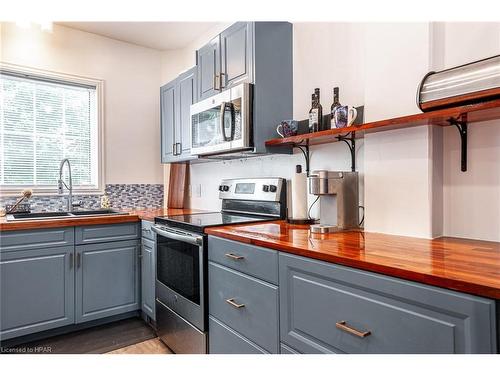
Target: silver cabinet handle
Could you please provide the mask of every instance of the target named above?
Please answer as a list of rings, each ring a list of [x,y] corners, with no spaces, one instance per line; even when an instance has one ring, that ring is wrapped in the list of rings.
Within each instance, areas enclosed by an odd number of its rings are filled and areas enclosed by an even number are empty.
[[[75,254],[71,253],[69,255],[69,267],[70,269],[73,268],[74,264],[74,255]]]
[[[371,335],[371,331],[364,331],[362,332],[348,326],[346,321],[343,320],[336,323],[336,328],[340,329],[341,330],[354,335],[361,338],[364,338],[370,335]]]
[[[220,83],[220,76],[218,74],[214,74],[214,80],[213,84],[214,90],[218,90],[219,91],[221,90]]]
[[[181,143],[179,142],[180,143],[176,143],[176,151],[177,155],[181,155],[182,151],[181,147]],[[177,147],[178,145],[178,149]]]
[[[226,75],[225,73],[220,73],[220,87],[221,89],[226,87],[225,81],[224,79]]]
[[[80,268],[81,264],[81,253],[77,253],[76,258],[76,267],[79,268]]]
[[[237,260],[245,259],[244,258],[244,256],[237,255],[232,253],[226,253],[225,256],[232,259]]]
[[[175,156],[176,156],[176,145],[174,142],[172,145],[172,155]]]
[[[245,307],[245,304],[240,304],[236,303],[234,298],[229,298],[231,299],[227,299],[226,302],[232,306],[236,308],[241,308]]]

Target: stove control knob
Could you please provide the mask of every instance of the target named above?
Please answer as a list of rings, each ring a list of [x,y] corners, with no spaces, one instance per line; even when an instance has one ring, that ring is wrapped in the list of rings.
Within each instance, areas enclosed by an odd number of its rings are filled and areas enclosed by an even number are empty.
[[[274,193],[275,192],[277,191],[277,186],[273,185],[269,185],[269,191]]]
[[[270,185],[263,185],[262,191],[263,190],[265,192],[269,192],[270,187],[268,186]]]
[[[228,190],[229,192],[229,186],[228,185],[224,185],[223,187],[223,191],[227,192]]]
[[[223,185],[219,185],[218,189],[219,191],[223,191]]]

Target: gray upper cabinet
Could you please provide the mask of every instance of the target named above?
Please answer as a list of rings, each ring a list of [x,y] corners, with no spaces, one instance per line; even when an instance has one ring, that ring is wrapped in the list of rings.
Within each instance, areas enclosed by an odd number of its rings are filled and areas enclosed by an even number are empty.
[[[187,161],[195,158],[190,154],[191,142],[191,127],[190,106],[197,101],[197,75],[196,68],[192,68],[181,74],[174,80],[168,83],[162,87],[160,92],[161,102],[160,110],[161,126],[161,159],[162,163],[171,163]]]
[[[405,353],[413,354],[496,353],[495,301],[483,298],[376,274],[328,263],[286,254],[279,254],[280,316],[280,336],[282,343],[302,353],[323,353],[392,354]]]
[[[74,278],[73,259],[74,245],[68,246],[50,247],[28,250],[5,252],[1,248],[0,257],[0,340],[5,340],[15,337],[42,331],[74,323]],[[30,238],[31,231],[26,231],[27,238]],[[5,235],[13,234],[15,232],[9,232]],[[37,231],[42,237],[41,231]]]
[[[200,100],[207,98],[220,91],[220,66],[221,62],[220,53],[220,37],[217,36],[204,46],[197,51],[197,63],[198,85],[198,96]]]
[[[221,50],[221,70],[220,74],[221,90],[243,82],[253,82],[253,23],[249,22],[237,22],[220,34]]]
[[[176,113],[175,112],[175,81],[167,84],[161,88],[160,97],[160,111],[161,133],[161,163],[169,163],[174,158],[175,150],[174,151],[175,145],[174,130]]]
[[[291,153],[292,149],[288,146],[266,149],[264,141],[276,137],[276,127],[281,121],[293,119],[293,31],[292,24],[285,22],[237,22],[229,27],[197,51],[198,90],[199,100],[206,99],[226,89],[244,82],[253,84],[252,95],[252,145],[255,153]]]
[[[177,79],[177,86],[176,84],[178,103],[177,107],[178,119],[175,134],[175,139],[178,146],[178,152],[180,152],[182,157],[190,156],[191,140],[191,125],[190,106],[197,101],[196,87],[197,83],[196,76],[196,68],[193,68],[181,74]]]
[[[138,265],[140,246],[138,240],[129,240],[76,246],[76,322],[79,323],[140,309],[139,298],[139,269]]]

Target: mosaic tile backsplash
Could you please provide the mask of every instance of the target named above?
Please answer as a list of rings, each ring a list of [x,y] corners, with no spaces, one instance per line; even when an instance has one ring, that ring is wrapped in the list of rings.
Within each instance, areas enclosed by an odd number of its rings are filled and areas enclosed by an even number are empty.
[[[153,208],[163,208],[164,193],[162,184],[107,184],[105,188],[105,193],[108,197],[112,208],[121,210]],[[33,197],[22,203],[30,203],[32,212],[55,211],[62,211],[67,209],[67,191],[65,190],[63,195],[38,196],[34,193]],[[87,195],[73,194],[73,201],[81,200],[83,204],[81,208],[88,209],[95,209],[100,208],[100,200],[102,195]],[[5,207],[6,204],[14,204],[19,197],[0,197],[0,207]]]

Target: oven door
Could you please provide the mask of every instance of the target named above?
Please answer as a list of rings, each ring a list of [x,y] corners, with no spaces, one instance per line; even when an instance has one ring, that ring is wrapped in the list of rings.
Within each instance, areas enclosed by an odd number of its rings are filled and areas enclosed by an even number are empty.
[[[156,298],[165,305],[203,332],[206,327],[206,281],[206,253],[204,249],[205,242],[202,235],[176,229],[161,225],[155,224],[152,228],[157,235],[157,243],[156,254],[157,258],[156,275]]]
[[[230,151],[248,150],[252,149],[251,138],[250,134],[251,130],[251,102],[251,85],[247,83],[243,83],[195,104],[191,105],[191,154],[196,155],[200,155],[215,154]]]

